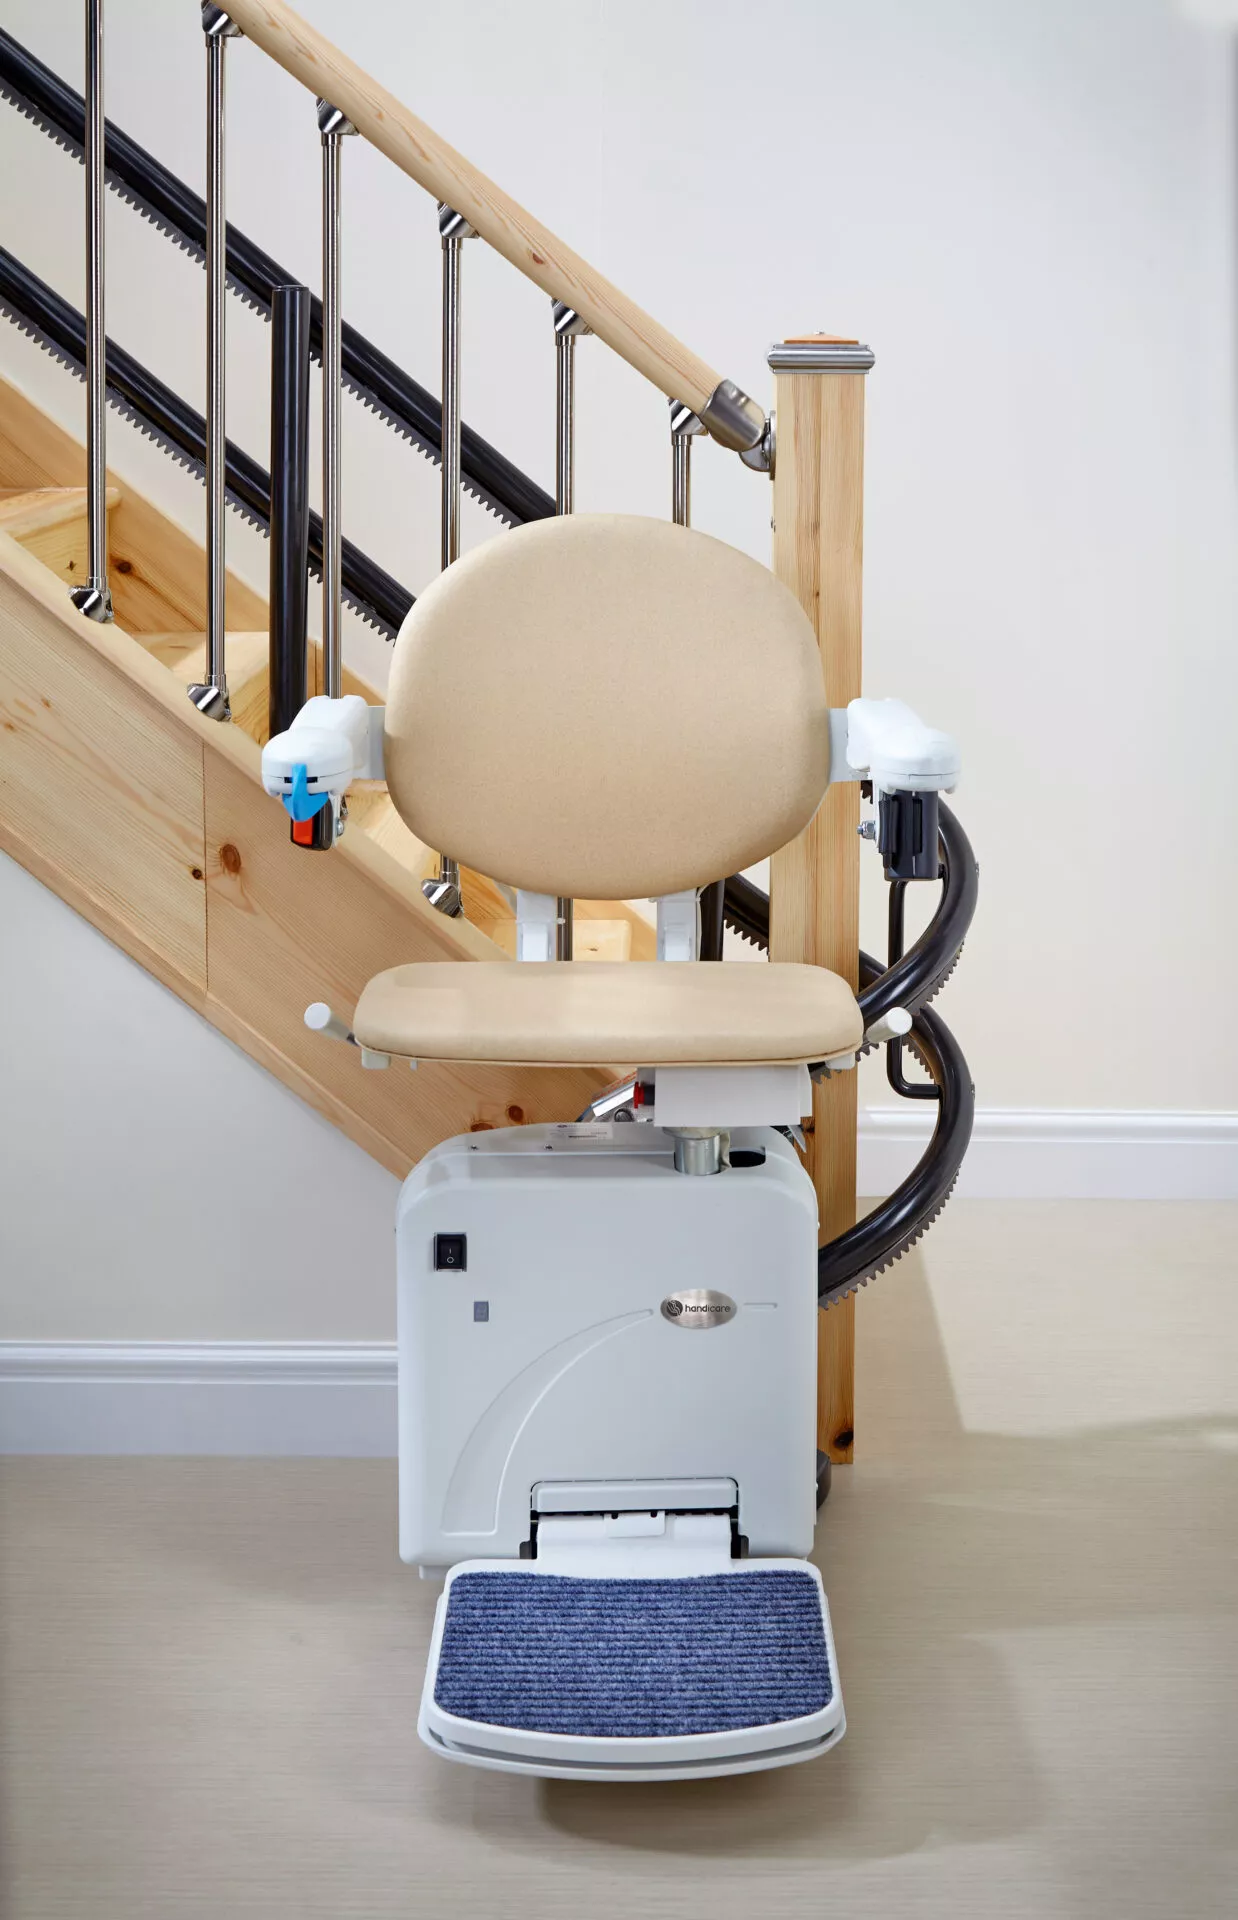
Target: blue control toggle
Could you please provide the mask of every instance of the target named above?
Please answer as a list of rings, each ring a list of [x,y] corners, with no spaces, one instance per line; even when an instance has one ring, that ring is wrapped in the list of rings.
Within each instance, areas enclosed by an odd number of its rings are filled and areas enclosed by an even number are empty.
[[[284,806],[294,821],[305,821],[311,819],[328,803],[329,793],[310,794],[308,787],[307,769],[305,764],[296,764],[292,770],[292,782],[290,792],[282,796]]]

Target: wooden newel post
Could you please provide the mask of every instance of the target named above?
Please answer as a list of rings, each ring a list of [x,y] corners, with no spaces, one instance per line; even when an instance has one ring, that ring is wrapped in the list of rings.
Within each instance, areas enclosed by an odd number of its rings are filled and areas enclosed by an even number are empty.
[[[776,452],[773,485],[773,572],[794,591],[817,631],[829,706],[842,707],[861,693],[861,600],[864,380],[874,356],[860,344],[819,336],[789,341],[769,354],[775,377]],[[823,965],[857,985],[859,922],[859,791],[856,783],[831,786],[815,819],[799,838],[774,856],[771,865],[770,958]],[[856,1209],[857,1074],[836,1075],[816,1087],[807,1162],[818,1194],[822,1243],[854,1224]],[[854,1296],[819,1316],[818,1445],[837,1463],[852,1459],[854,1424]]]

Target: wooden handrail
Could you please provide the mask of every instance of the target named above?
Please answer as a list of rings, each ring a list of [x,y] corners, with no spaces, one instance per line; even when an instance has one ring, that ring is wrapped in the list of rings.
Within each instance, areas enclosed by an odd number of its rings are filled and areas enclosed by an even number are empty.
[[[565,302],[620,356],[667,395],[691,406],[721,443],[741,450],[757,443],[764,425],[764,412],[582,259],[282,0],[227,0],[227,11],[246,36],[313,93],[343,112],[363,136],[427,191],[465,217],[486,241],[552,298]]]

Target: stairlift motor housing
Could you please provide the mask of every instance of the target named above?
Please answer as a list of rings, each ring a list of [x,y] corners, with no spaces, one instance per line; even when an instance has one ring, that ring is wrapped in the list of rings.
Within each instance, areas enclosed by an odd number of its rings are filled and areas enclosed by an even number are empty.
[[[695,1179],[674,1171],[672,1137],[656,1126],[588,1123],[507,1128],[450,1139],[429,1152],[404,1182],[397,1213],[401,1465],[400,1544],[403,1559],[439,1571],[474,1553],[518,1558],[531,1542],[540,1487],[588,1484],[734,1482],[737,1528],[753,1553],[808,1554],[815,1522],[816,1198],[793,1147],[770,1128],[737,1131],[731,1141],[761,1160]],[[665,1310],[684,1290],[718,1294],[706,1327],[697,1314]]]
[[[427,1154],[404,1184],[397,1211],[401,1556],[430,1577],[450,1576],[440,1601],[419,1726],[424,1740],[444,1756],[509,1770],[592,1778],[675,1778],[764,1767],[812,1757],[839,1739],[845,1726],[827,1607],[818,1572],[807,1563],[816,1519],[815,1447],[817,1206],[813,1187],[790,1143],[770,1127],[733,1131],[730,1164],[710,1178],[676,1172],[673,1137],[657,1126],[592,1123],[503,1129],[448,1140]],[[664,1702],[654,1734],[629,1695],[568,1711],[578,1642],[554,1639],[566,1578],[591,1581],[590,1606],[637,1602],[657,1587],[659,1632],[736,1634],[736,1603],[775,1573],[808,1610],[820,1663],[796,1713],[733,1710],[711,1725],[709,1706]],[[452,1610],[480,1575],[515,1593],[512,1631],[488,1660],[483,1621],[452,1647]],[[723,1643],[708,1660],[714,1686],[743,1691]]]

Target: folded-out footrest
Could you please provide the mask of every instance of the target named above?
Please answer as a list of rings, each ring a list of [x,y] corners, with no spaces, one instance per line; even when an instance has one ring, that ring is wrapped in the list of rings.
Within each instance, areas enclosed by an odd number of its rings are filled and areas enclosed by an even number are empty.
[[[775,1766],[813,1757],[841,1738],[844,1722],[826,1600],[817,1569],[801,1561],[733,1562],[716,1572],[660,1577],[593,1577],[504,1562],[466,1562],[453,1571],[439,1606],[419,1729],[429,1744],[454,1759],[546,1775],[616,1778],[684,1777]]]

